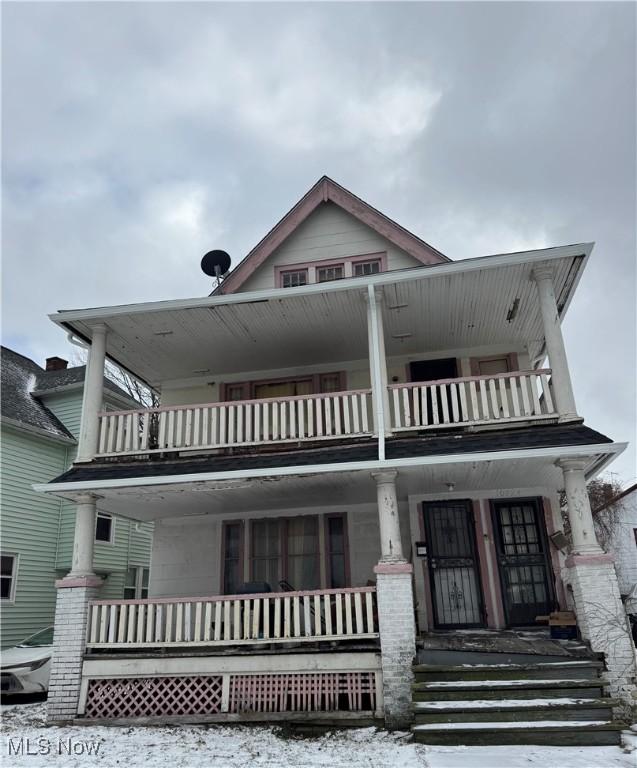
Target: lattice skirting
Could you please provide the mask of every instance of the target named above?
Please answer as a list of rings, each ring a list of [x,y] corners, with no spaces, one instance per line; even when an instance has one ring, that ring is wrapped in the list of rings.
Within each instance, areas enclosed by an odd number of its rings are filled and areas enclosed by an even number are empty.
[[[251,674],[228,674],[212,676],[189,676],[92,679],[88,681],[85,716],[99,719],[196,715],[235,714],[257,712],[301,712],[376,711],[376,673],[366,672]]]
[[[119,718],[215,714],[221,711],[222,693],[222,676],[167,677],[123,678],[90,680],[88,686],[86,708],[86,716],[96,718]]]
[[[234,675],[230,677],[229,711],[234,713],[249,712],[292,712],[315,711],[361,711],[374,710],[376,705],[375,686],[375,674],[371,672],[358,672],[356,673],[274,674]]]

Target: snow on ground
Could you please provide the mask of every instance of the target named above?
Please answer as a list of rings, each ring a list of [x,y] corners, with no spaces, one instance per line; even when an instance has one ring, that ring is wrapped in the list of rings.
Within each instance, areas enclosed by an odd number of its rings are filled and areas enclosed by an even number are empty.
[[[276,768],[462,768],[493,768],[499,766],[510,768],[637,768],[637,752],[627,754],[617,747],[456,747],[432,747],[411,743],[409,733],[390,733],[369,728],[336,731],[312,738],[285,737],[279,728],[260,726],[185,726],[136,728],[114,727],[44,727],[45,707],[44,703],[2,706],[0,765],[10,768],[49,768],[138,768],[243,768],[249,766]],[[21,743],[23,754],[15,754]]]

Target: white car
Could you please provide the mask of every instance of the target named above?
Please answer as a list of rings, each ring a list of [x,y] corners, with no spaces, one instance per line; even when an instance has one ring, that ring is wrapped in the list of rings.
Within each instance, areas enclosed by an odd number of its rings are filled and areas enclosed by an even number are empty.
[[[53,647],[53,627],[51,626],[27,638],[16,646],[2,651],[0,658],[0,692],[4,695],[46,692],[48,688]]]

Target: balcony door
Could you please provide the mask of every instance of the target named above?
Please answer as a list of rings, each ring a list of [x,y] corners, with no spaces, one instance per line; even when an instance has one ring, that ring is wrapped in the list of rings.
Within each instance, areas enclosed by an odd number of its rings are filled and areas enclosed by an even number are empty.
[[[472,505],[469,500],[425,502],[423,508],[427,545],[428,566],[435,627],[442,629],[479,627],[484,626],[483,602],[480,582]]]
[[[457,362],[455,358],[443,358],[439,359],[410,362],[409,366],[410,378],[412,382],[422,382],[435,381],[443,379],[452,379],[457,377]],[[427,411],[427,424],[438,423],[442,424],[444,420],[444,412],[441,399],[446,396],[448,412],[451,413],[452,407],[450,389],[446,388],[446,394],[439,393],[434,403],[430,390],[426,393]],[[434,419],[434,413],[438,419]]]

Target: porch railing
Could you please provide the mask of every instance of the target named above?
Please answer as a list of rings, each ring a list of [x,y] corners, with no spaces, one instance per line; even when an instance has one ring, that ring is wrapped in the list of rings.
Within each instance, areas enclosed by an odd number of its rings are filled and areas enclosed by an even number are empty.
[[[551,369],[529,371],[393,385],[389,386],[392,429],[396,431],[433,429],[448,426],[463,426],[555,418],[559,415],[555,411],[549,379]]]
[[[99,413],[99,429],[98,456],[110,456],[178,450],[182,451],[308,441],[317,441],[372,434],[371,389],[299,396],[195,405],[172,406],[130,411],[108,411]]]
[[[253,645],[378,638],[378,625],[374,587],[355,588],[232,596],[227,595],[201,598],[163,598],[140,600],[90,601],[87,634],[87,649],[126,649],[160,647]]]

